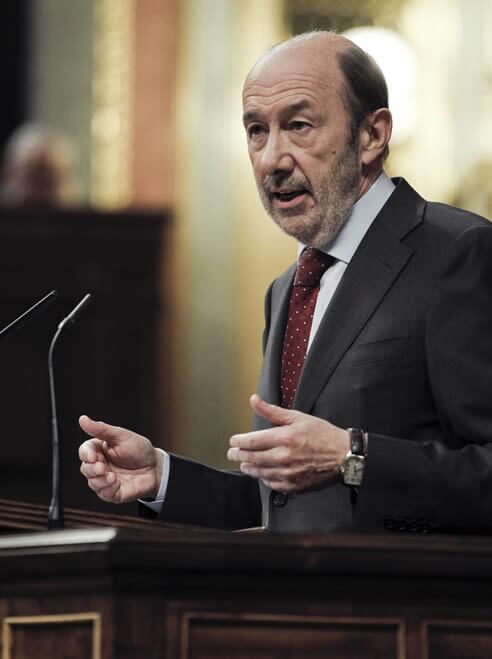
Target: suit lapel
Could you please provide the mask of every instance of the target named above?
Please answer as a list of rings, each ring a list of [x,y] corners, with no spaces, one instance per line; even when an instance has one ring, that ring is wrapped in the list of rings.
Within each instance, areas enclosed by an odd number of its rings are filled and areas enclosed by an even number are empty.
[[[272,312],[267,343],[264,358],[264,364],[259,389],[259,393],[265,400],[274,404],[280,404],[280,376],[281,360],[285,330],[287,321],[291,290],[296,268],[294,264],[273,284],[271,305]]]
[[[317,397],[346,351],[350,347],[412,255],[413,250],[400,240],[421,221],[426,202],[404,182],[400,181],[395,191],[369,229],[349,264],[321,323],[305,362],[294,401],[293,408],[307,412],[311,411]]]

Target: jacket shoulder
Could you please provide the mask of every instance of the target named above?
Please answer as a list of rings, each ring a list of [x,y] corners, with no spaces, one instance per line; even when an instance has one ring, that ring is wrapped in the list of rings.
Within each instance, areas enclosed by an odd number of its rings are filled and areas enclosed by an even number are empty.
[[[432,227],[450,237],[451,239],[459,237],[463,232],[476,227],[487,227],[492,228],[491,222],[484,217],[461,208],[438,202],[427,202],[423,220]]]

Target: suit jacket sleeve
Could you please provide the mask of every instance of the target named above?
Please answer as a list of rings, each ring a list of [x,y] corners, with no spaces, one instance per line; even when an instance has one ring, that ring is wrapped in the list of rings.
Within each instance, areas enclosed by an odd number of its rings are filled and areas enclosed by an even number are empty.
[[[220,470],[170,453],[170,476],[164,502],[158,517],[164,521],[180,523],[228,530],[253,527],[261,525],[261,503],[257,480],[249,477],[240,472]],[[149,512],[141,510],[141,514],[148,516]]]

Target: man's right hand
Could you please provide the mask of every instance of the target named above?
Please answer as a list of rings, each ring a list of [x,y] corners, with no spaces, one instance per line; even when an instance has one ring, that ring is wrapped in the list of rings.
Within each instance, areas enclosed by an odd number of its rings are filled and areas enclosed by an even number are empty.
[[[87,478],[89,487],[104,501],[115,503],[123,503],[146,497],[155,498],[159,488],[163,464],[163,457],[161,452],[155,449],[148,439],[129,430],[101,422],[97,422],[84,415],[79,418],[80,427],[93,438],[84,442],[79,449],[79,457],[82,462],[81,473]]]

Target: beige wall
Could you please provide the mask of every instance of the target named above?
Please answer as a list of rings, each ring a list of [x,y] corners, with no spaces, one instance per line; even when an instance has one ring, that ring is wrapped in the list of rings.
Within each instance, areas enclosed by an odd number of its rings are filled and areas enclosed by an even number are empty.
[[[77,146],[77,171],[84,197],[88,198],[90,185],[90,158],[91,144],[90,125],[92,94],[92,40],[93,12],[92,1],[61,2],[57,0],[32,0],[29,29],[31,34],[28,65],[28,114],[30,120],[43,123],[66,134]]]
[[[182,259],[180,280],[187,284],[178,288],[175,300],[181,330],[179,338],[179,423],[180,449],[192,456],[216,464],[224,464],[227,439],[232,432],[248,429],[250,416],[247,397],[255,390],[261,360],[260,339],[263,326],[263,294],[270,280],[294,258],[295,247],[272,226],[259,202],[250,169],[241,120],[241,87],[246,73],[260,54],[282,37],[280,3],[255,0],[245,3],[238,0],[187,0],[181,18],[177,110],[177,224],[178,228],[177,249]]]

